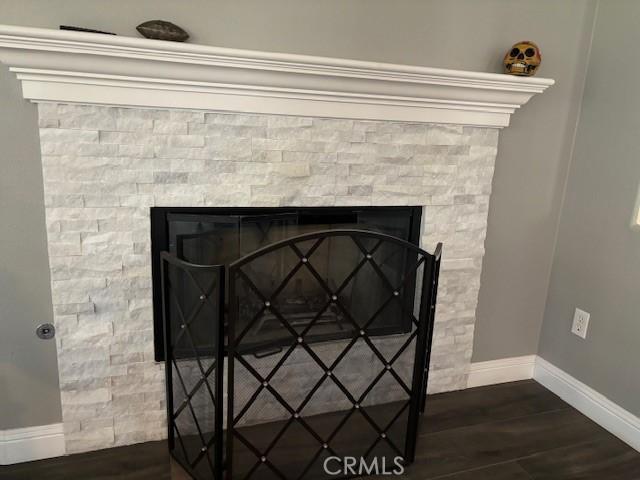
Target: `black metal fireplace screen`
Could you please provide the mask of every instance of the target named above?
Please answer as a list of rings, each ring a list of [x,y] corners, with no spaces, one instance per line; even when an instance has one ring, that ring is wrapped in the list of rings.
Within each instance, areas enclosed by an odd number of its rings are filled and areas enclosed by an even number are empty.
[[[162,282],[165,337],[168,426],[168,441],[171,454],[194,479],[308,479],[347,478],[414,461],[419,417],[424,408],[439,272],[441,245],[431,254],[404,240],[372,231],[335,229],[296,236],[264,247],[226,266],[191,264],[166,251],[162,255]],[[381,336],[382,322],[393,317],[405,319],[410,327],[403,331]],[[340,336],[326,336],[339,329]]]

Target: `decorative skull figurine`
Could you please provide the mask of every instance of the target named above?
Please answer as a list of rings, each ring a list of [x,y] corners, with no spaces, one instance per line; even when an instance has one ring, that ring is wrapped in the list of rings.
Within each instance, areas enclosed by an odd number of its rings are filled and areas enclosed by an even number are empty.
[[[505,56],[504,59],[505,73],[522,76],[531,76],[535,74],[541,62],[541,53],[539,47],[534,43],[530,41],[522,41],[515,44]]]

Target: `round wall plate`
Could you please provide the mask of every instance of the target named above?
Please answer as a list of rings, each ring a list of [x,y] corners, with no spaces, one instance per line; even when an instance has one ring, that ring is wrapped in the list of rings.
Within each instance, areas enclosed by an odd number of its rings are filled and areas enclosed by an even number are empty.
[[[55,329],[54,325],[49,323],[44,323],[46,324],[42,324],[37,327],[36,332],[37,336],[41,339],[50,339],[54,337],[55,335]]]

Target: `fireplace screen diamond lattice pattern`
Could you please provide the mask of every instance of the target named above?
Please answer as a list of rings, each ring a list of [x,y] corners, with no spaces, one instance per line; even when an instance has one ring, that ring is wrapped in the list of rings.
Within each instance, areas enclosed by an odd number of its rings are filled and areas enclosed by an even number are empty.
[[[439,267],[440,246],[433,256],[407,242],[388,235],[359,230],[332,230],[293,237],[259,250],[231,264],[228,269],[229,317],[226,339],[223,319],[225,267],[187,264],[169,253],[163,255],[167,372],[170,447],[173,455],[195,478],[315,479],[334,478],[323,470],[324,461],[329,457],[359,457],[392,465],[397,456],[410,463],[414,456],[418,416],[424,399]],[[388,310],[406,318],[411,327],[405,332],[385,336],[369,334]],[[345,332],[336,340],[318,342],[314,329],[322,332],[328,322]],[[222,420],[222,365],[225,352],[228,356],[226,423]],[[422,280],[415,304],[407,306],[406,296],[413,293],[416,277]],[[265,280],[263,262],[278,264],[277,273]],[[313,296],[314,302],[304,302],[308,311],[300,313],[299,296]],[[307,321],[296,322],[302,313]],[[365,293],[352,295],[358,287]]]

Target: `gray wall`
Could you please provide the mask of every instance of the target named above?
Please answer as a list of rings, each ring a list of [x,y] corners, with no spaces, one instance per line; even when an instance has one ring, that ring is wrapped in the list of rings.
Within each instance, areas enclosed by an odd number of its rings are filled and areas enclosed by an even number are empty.
[[[630,230],[630,224],[640,178],[640,97],[637,90],[640,65],[629,58],[636,57],[632,47],[640,42],[640,3],[635,0],[615,0],[600,3],[574,157],[572,162],[562,214],[540,345],[541,356],[598,391],[636,415],[640,415],[640,348],[640,232]],[[575,306],[592,313],[586,341],[569,333]]]
[[[42,178],[36,110],[20,98],[18,83],[10,79],[11,75],[5,66],[0,65],[0,201],[0,225],[2,229],[0,262],[0,429],[52,423],[60,420],[60,399],[57,371],[55,341],[42,341],[35,336],[35,327],[40,323],[52,321],[52,314],[45,226]]]
[[[503,54],[516,41],[528,38],[538,41],[544,54],[540,75],[555,78],[558,84],[513,116],[513,126],[503,132],[495,176],[478,316],[474,361],[535,353],[551,266],[551,255],[583,79],[594,4],[593,0],[401,0],[269,0],[203,0],[184,2],[161,0],[61,0],[44,2],[35,0],[0,0],[0,23],[56,28],[60,24],[72,24],[109,30],[124,35],[137,35],[133,27],[146,19],[161,18],[174,21],[191,31],[193,42],[223,46],[311,54],[484,71],[499,71]],[[6,182],[14,179],[11,189],[29,186],[3,200],[4,237],[17,248],[0,250],[0,264],[10,266],[2,281],[18,272],[15,257],[29,257],[33,269],[29,276],[46,283],[47,274],[42,223],[42,201],[34,108],[19,100],[16,81],[4,71],[0,77],[0,89],[8,99],[0,112],[3,124],[10,125],[3,132],[2,168]],[[55,385],[55,356],[51,346],[31,340],[32,328],[50,309],[50,298],[46,288],[36,291],[31,285],[1,289],[0,300],[21,314],[2,324],[2,339],[14,347],[13,366],[6,381],[20,402],[4,407],[0,427],[56,422],[60,417],[55,393],[35,395],[15,369],[27,370],[28,383],[36,383],[36,372]],[[22,161],[18,163],[7,152],[20,152]],[[18,222],[22,231],[5,228]],[[42,413],[39,418],[30,413],[30,407]]]

